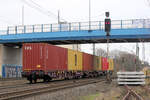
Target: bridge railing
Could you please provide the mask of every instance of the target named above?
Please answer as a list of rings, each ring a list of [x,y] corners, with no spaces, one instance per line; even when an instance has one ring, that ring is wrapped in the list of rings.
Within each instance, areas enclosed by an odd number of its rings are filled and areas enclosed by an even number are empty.
[[[89,30],[89,26],[89,22],[72,22],[74,23],[69,23],[53,24],[43,24],[33,25],[17,26],[9,26],[7,29],[6,34],[16,34],[29,33],[46,32],[54,32],[71,31],[78,31]],[[150,28],[150,19],[136,19],[132,20],[113,20],[111,24],[112,24],[111,28],[114,29],[119,29],[136,28]],[[93,30],[103,30],[104,28],[104,21],[92,21],[90,25],[91,28],[90,29]]]

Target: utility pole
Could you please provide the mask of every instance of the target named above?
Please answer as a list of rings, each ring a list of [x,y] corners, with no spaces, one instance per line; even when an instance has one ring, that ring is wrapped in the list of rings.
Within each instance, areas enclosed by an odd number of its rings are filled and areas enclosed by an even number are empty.
[[[22,25],[24,25],[24,4],[22,7]]]
[[[135,65],[135,72],[137,70],[137,66],[140,64],[138,63],[139,57],[139,46],[137,42],[136,45],[136,52]]]
[[[22,26],[24,26],[24,4],[22,7]],[[22,33],[25,33],[25,29],[22,29]]]
[[[107,58],[109,58],[109,38],[107,38]]]
[[[91,0],[89,0],[89,33],[91,30]],[[93,43],[93,55],[97,55],[95,53],[95,43]]]
[[[95,50],[96,52],[95,47],[95,43],[93,43],[93,55],[96,55]]]
[[[137,42],[136,44],[136,55],[139,60],[139,46]]]
[[[58,9],[58,24],[60,24],[60,11]]]
[[[143,47],[142,50],[143,48],[142,52],[143,58],[142,56],[143,63],[144,65],[145,59],[145,46],[143,41],[142,46]]]
[[[89,32],[91,29],[91,0],[89,0]]]

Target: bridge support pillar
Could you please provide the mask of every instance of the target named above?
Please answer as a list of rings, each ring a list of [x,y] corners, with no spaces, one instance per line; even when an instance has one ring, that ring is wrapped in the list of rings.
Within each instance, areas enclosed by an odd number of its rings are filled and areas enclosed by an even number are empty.
[[[3,72],[4,70],[3,69],[4,65],[9,65],[11,68],[11,64],[13,66],[22,66],[22,48],[12,47],[5,46],[2,44],[0,44],[0,77],[4,76],[1,74],[5,73]]]

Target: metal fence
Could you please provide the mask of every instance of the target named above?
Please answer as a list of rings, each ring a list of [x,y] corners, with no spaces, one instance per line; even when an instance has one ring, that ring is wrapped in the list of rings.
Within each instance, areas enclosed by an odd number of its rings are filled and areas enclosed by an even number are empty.
[[[18,34],[27,33],[48,32],[53,32],[70,31],[74,31],[89,30],[89,28],[90,27],[91,30],[103,30],[104,28],[104,21],[92,21],[90,25],[91,26],[89,26],[89,22],[76,22],[70,23],[54,24],[47,24],[33,25],[17,26],[11,26],[7,28],[6,34]],[[111,28],[114,29],[119,29],[136,28],[150,28],[150,19],[135,19],[133,20],[113,20],[111,23]]]

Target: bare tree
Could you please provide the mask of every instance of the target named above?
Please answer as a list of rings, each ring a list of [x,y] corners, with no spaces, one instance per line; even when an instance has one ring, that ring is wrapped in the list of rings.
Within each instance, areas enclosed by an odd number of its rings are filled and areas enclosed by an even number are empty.
[[[107,52],[104,50],[100,48],[96,49],[96,55],[99,56],[107,57]]]
[[[138,57],[134,54],[132,54],[124,51],[114,50],[109,53],[109,57],[113,58],[114,60],[114,70],[117,71],[123,70],[126,71],[138,71],[143,70],[141,69],[145,66],[148,66],[148,64],[146,61],[143,65],[142,62],[139,58],[138,60]],[[104,50],[100,48],[96,49],[96,55],[98,56],[107,57],[107,52]]]

